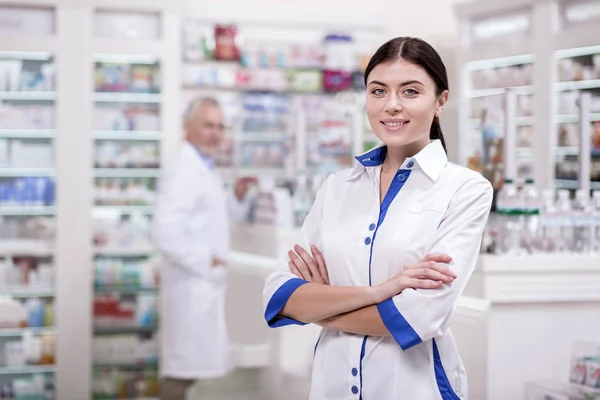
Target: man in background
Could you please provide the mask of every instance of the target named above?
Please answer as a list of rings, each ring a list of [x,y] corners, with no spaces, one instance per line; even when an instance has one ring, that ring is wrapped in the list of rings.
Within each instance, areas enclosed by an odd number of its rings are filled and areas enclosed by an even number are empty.
[[[184,117],[185,139],[178,158],[165,172],[159,184],[152,231],[153,240],[163,258],[163,266],[161,272],[161,358],[161,400],[184,400],[187,392],[196,380],[217,378],[228,374],[234,365],[230,362],[225,314],[225,303],[227,274],[226,263],[229,247],[229,216],[235,219],[242,219],[249,207],[243,202],[251,180],[246,179],[236,182],[234,193],[230,195],[224,190],[222,181],[215,168],[214,159],[222,141],[224,128],[223,113],[217,101],[212,98],[200,98],[191,103]]]

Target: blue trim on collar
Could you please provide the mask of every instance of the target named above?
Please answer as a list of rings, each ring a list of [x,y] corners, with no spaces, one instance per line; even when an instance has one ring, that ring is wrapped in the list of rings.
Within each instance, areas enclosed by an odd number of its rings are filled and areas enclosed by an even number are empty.
[[[382,146],[373,149],[362,155],[354,157],[359,163],[365,167],[369,167],[381,165],[385,159],[387,152],[387,146]]]

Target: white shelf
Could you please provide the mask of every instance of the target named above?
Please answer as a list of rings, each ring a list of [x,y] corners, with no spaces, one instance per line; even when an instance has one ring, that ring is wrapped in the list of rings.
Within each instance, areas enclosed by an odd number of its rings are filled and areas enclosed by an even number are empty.
[[[112,246],[107,246],[105,247],[96,247],[94,250],[94,254],[97,256],[112,257],[118,258],[119,257],[147,257],[152,256],[156,254],[156,250],[151,246],[140,246],[129,248],[123,248]]]
[[[283,133],[271,133],[249,132],[242,132],[239,136],[240,142],[282,142],[286,140],[290,136]]]
[[[159,131],[129,131],[124,130],[120,131],[94,131],[94,139],[99,140],[117,140],[140,141],[151,141],[160,140],[161,132]]]
[[[0,94],[0,100],[8,100],[31,101],[51,101],[55,100],[56,96],[56,92],[52,91],[11,91],[13,92],[2,91]]]
[[[517,126],[529,126],[533,125],[534,121],[534,117],[530,116],[520,116],[522,117],[517,117]],[[473,118],[469,120],[473,128],[481,128],[481,119]]]
[[[21,337],[26,333],[30,333],[34,335],[49,334],[55,334],[55,328],[51,327],[34,327],[32,328],[4,328],[0,329],[0,337]]]
[[[600,89],[600,78],[595,80],[574,81],[568,82],[557,82],[554,88],[558,91],[584,90],[585,89]]]
[[[556,123],[579,123],[579,116],[576,114],[560,114],[555,116],[555,119]],[[594,113],[590,114],[590,120],[593,122],[600,121],[600,113]]]
[[[51,139],[55,138],[56,134],[56,130],[52,129],[0,129],[0,138],[15,139]]]
[[[509,56],[505,57],[482,59],[484,60],[469,61],[465,63],[465,67],[467,71],[483,70],[488,69],[512,66],[518,65],[529,64],[534,62],[535,58],[533,54],[520,54],[522,55]]]
[[[109,92],[95,92],[94,98],[96,102],[117,103],[148,103],[157,104],[161,102],[162,98],[162,94],[148,93],[131,93]]]
[[[118,213],[122,215],[130,214],[135,213],[139,213],[149,215],[153,213],[153,206],[110,206],[95,206],[95,211],[101,212],[105,212],[105,211]]]
[[[48,257],[52,256],[53,252],[49,244],[46,242],[40,240],[28,239],[4,239],[0,241],[0,256],[20,256],[43,257]]]
[[[8,296],[13,298],[17,298],[21,299],[26,298],[51,298],[55,296],[53,287],[26,287],[22,288],[0,288],[0,294],[4,296]]]
[[[0,216],[51,216],[55,214],[55,206],[0,206]]]
[[[570,189],[575,190],[580,188],[580,185],[578,180],[555,179],[555,187],[559,189]],[[600,182],[591,182],[591,187],[590,185],[591,190],[600,190]]]
[[[501,95],[505,93],[510,89],[515,90],[518,94],[523,95],[528,95],[533,93],[533,86],[517,86],[519,87],[505,88],[486,89],[470,90],[467,91],[467,98],[476,98],[492,96]]]
[[[0,367],[0,375],[13,375],[36,374],[47,374],[54,373],[56,370],[55,366],[52,365],[46,366],[30,365],[32,366],[8,367]]]
[[[94,177],[99,178],[156,178],[160,177],[160,169],[156,168],[98,168],[94,170]]]
[[[56,174],[54,168],[15,168],[9,167],[7,168],[0,168],[0,177],[12,178],[13,177],[52,177]]]
[[[556,156],[578,156],[580,151],[579,147],[575,146],[558,146],[560,147],[556,147],[554,151]],[[593,157],[597,157],[600,156],[600,150],[594,149],[590,152]]]

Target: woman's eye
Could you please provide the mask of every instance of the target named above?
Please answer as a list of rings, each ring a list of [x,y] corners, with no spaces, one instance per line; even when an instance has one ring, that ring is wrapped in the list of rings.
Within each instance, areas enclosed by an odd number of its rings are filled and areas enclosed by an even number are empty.
[[[416,95],[419,94],[417,91],[411,88],[404,90],[404,93],[410,96]]]
[[[378,95],[382,95],[386,93],[385,92],[383,89],[379,88],[378,89],[374,89],[372,92],[372,94]]]

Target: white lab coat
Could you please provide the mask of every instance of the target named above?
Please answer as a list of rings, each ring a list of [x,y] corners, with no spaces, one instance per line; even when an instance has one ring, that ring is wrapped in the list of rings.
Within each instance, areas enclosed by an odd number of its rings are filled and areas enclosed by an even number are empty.
[[[229,229],[227,204],[234,206],[237,202],[228,197],[218,173],[211,169],[192,145],[184,142],[179,157],[172,167],[165,171],[159,185],[152,229],[153,240],[161,254],[163,261],[161,273],[161,354],[160,363],[162,376],[183,379],[209,379],[225,375],[233,368],[229,353],[228,338],[225,316],[225,304],[227,267],[210,267],[213,256],[227,261],[229,246]],[[246,206],[240,203],[236,214],[241,215],[238,209]]]

